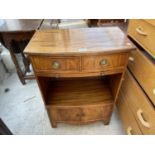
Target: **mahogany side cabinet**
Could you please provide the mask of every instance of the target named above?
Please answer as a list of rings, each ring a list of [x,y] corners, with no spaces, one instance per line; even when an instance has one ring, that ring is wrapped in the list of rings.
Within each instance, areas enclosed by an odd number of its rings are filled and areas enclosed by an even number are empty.
[[[57,127],[57,123],[67,123],[79,125],[98,121],[102,121],[105,125],[109,124],[113,109],[116,101],[126,68],[128,61],[129,52],[135,49],[135,46],[131,43],[123,32],[117,27],[107,27],[103,28],[87,28],[58,30],[60,29],[52,30],[39,30],[35,33],[24,52],[30,57],[41,94],[51,122],[52,127]]]

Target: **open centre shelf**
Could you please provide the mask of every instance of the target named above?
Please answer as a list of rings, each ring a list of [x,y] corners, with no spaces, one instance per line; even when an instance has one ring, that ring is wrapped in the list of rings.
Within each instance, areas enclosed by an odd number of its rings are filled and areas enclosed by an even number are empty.
[[[58,106],[78,106],[102,104],[113,104],[114,102],[116,86],[118,85],[121,75],[122,74],[118,74],[114,75],[110,75],[103,77],[97,77],[69,78],[59,78],[57,79],[55,78],[39,77],[40,82],[44,83],[44,94],[46,106],[53,106],[51,105]]]

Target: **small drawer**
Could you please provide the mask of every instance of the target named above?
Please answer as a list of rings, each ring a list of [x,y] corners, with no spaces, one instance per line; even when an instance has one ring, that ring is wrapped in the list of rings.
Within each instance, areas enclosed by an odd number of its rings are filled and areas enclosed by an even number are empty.
[[[36,71],[52,71],[52,73],[57,73],[66,72],[73,71],[71,72],[78,71],[80,70],[80,61],[79,57],[58,57],[42,56],[35,56],[31,57],[32,62],[34,67]]]
[[[53,121],[58,122],[63,122],[75,124],[81,124],[95,121],[102,120],[104,121],[102,122],[109,122],[112,112],[113,106],[114,105],[110,104],[105,106],[101,105],[96,105],[78,106],[73,106],[75,107],[69,106],[51,106],[47,108],[48,112],[48,113]]]
[[[124,97],[126,101],[130,107],[136,119],[143,134],[155,134],[155,109],[153,105],[150,102],[138,84],[129,72],[126,72],[123,83],[121,89],[124,95]]]
[[[120,53],[116,54],[101,55],[93,56],[83,56],[82,59],[82,71],[90,72],[103,71],[118,69],[124,69],[124,67],[126,67],[128,57],[128,53]]]
[[[128,66],[131,71],[145,91],[154,104],[155,106],[155,64],[150,61],[142,52],[137,49],[137,50],[132,51],[130,56],[129,58],[129,62]]]
[[[124,128],[126,133],[129,135],[140,135],[143,133],[141,132],[139,127],[129,106],[125,99],[124,100],[123,94],[121,91],[120,93],[117,100],[117,105],[119,113],[119,115],[123,123]]]
[[[151,24],[149,23],[151,22],[147,22],[147,20],[134,19],[129,21],[128,34],[130,36],[138,43],[148,52],[155,58],[155,46],[154,42],[155,38],[155,25]]]

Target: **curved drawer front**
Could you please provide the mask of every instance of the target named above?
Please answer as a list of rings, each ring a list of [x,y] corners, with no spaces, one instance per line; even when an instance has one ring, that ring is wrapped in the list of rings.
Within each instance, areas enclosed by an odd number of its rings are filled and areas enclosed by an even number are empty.
[[[155,109],[143,92],[138,84],[135,80],[131,75],[129,72],[126,72],[123,83],[121,89],[121,90],[124,94],[124,97],[126,101],[129,105],[138,123],[143,134],[155,134]]]
[[[107,54],[101,55],[103,54],[95,55],[85,55],[69,57],[68,56],[64,57],[58,56],[59,57],[49,56],[31,56],[31,59],[35,72],[39,74],[39,73],[48,74],[52,76],[69,77],[76,76],[74,77],[87,76],[97,76],[104,72],[104,74],[111,72],[114,73],[118,73],[123,72],[126,67],[128,60],[129,53],[128,52],[124,52],[124,53],[111,54]]]
[[[129,21],[128,34],[148,52],[155,58],[155,42],[154,44],[155,38],[155,25],[150,24],[150,23],[146,21],[148,20],[134,20],[134,19]]]
[[[67,72],[72,71],[70,72],[75,72],[79,71],[80,67],[80,61],[79,57],[58,57],[42,56],[33,56],[32,59],[33,65],[36,71],[50,71],[48,72],[52,71],[54,74],[54,72],[58,73]]]
[[[87,72],[104,71],[116,69],[120,69],[118,68],[122,69],[126,67],[128,57],[128,53],[121,53],[117,54],[109,54],[105,55],[89,56],[83,56],[82,59],[82,70],[83,72]]]
[[[66,122],[76,124],[91,122],[93,121],[102,120],[106,121],[106,118],[108,121],[112,113],[113,106],[114,105],[110,104],[106,106],[101,105],[81,106],[73,106],[75,107],[67,106],[61,106],[63,107],[57,106],[52,106],[47,108],[48,112],[53,119],[57,122]]]
[[[152,63],[141,51],[137,50],[133,51],[132,51],[130,56],[129,58],[129,62],[128,66],[131,71],[134,75],[138,81],[154,104],[155,106],[155,64]]]
[[[124,100],[123,94],[121,91],[118,97],[117,104],[119,112],[119,114],[123,123],[123,124],[125,131],[128,135],[140,135],[142,134],[136,121],[133,114],[132,115],[132,111],[131,111],[129,106],[125,99]]]

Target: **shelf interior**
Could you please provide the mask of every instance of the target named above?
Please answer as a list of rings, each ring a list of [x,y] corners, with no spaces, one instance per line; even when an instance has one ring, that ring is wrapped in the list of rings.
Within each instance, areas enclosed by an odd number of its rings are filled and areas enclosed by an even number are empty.
[[[93,104],[113,104],[114,98],[111,92],[107,78],[103,78],[99,77],[100,78],[78,78],[66,79],[50,80],[48,83],[48,89],[46,93],[46,102],[47,106],[51,105],[62,106],[73,106]]]

